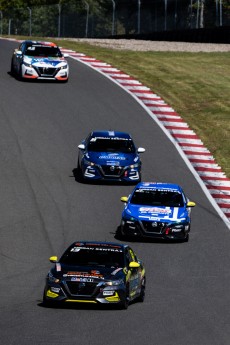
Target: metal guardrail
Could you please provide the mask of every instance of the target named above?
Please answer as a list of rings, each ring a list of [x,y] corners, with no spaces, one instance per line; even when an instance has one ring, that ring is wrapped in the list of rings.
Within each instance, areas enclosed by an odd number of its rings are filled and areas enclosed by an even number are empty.
[[[166,31],[185,30],[230,26],[230,14],[226,4],[221,0],[111,0],[105,2],[101,6],[95,1],[87,0],[80,0],[77,2],[73,0],[59,1],[56,5],[38,6],[34,6],[11,10],[9,13],[0,10],[0,34],[37,36],[50,37],[104,37],[122,35],[135,35]]]

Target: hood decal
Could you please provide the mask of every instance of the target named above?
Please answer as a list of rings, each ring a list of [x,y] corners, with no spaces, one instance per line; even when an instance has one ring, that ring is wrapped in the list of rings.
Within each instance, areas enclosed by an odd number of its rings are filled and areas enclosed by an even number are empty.
[[[104,279],[104,277],[99,271],[83,272],[78,272],[70,271],[65,274],[63,274],[63,277],[71,277],[71,281],[72,279],[72,277],[79,278],[97,278]]]
[[[38,66],[45,67],[43,66],[55,67],[60,64],[61,65],[66,64],[65,60],[64,60],[61,58],[42,58],[36,57],[38,58],[33,58],[26,56],[25,58],[24,56],[24,61],[28,63],[40,67]]]
[[[143,206],[130,205],[126,208],[126,212],[141,220],[147,220],[152,221],[150,220],[161,221],[181,221],[186,219],[186,216],[184,208],[177,207],[173,207]]]
[[[172,213],[171,209],[164,208],[152,207],[140,207],[139,210],[140,213],[147,213],[162,214],[166,214],[164,215],[170,214]]]

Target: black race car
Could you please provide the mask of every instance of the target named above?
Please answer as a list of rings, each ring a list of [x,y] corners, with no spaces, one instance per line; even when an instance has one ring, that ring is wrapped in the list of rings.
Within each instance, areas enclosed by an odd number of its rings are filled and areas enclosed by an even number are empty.
[[[145,275],[145,268],[134,252],[128,245],[108,242],[74,242],[64,253],[59,261],[56,256],[50,257],[50,261],[56,265],[48,272],[43,298],[43,304],[46,306],[53,306],[59,304],[64,304],[73,302],[97,304],[114,304],[123,309],[127,309],[130,301],[135,300],[144,301],[146,280]]]

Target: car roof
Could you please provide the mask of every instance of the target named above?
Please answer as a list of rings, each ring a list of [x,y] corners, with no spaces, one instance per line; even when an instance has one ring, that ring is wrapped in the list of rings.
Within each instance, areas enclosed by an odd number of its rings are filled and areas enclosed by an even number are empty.
[[[131,139],[131,138],[130,134],[129,134],[125,132],[115,131],[111,131],[112,130],[108,131],[95,131],[91,132],[91,137],[107,137],[105,138],[112,137],[110,138],[115,137],[123,138],[127,139]]]
[[[94,241],[74,241],[70,246],[70,247],[75,246],[79,246],[79,247],[84,246],[88,246],[105,247],[110,247],[124,250],[129,245],[112,242],[108,242]]]
[[[171,183],[157,182],[141,182],[136,185],[135,190],[141,188],[145,189],[168,190],[176,191],[180,193],[182,193],[182,189],[179,185]]]
[[[56,47],[58,46],[54,43],[53,42],[39,41],[26,40],[22,43],[24,43],[28,45],[38,45],[52,47]]]

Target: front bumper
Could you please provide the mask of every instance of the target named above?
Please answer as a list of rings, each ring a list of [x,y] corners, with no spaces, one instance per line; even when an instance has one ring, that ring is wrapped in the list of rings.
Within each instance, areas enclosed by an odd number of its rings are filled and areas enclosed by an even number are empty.
[[[126,297],[125,292],[125,288],[117,287],[118,288],[112,287],[106,287],[102,288],[99,286],[92,287],[92,286],[87,287],[87,286],[78,292],[77,291],[78,287],[74,288],[69,285],[65,282],[58,284],[47,281],[46,286],[44,291],[44,295],[43,299],[44,303],[77,303],[100,304],[123,304]]]
[[[119,167],[103,166],[96,165],[92,166],[87,165],[83,165],[82,170],[82,175],[85,180],[99,181],[99,180],[119,182],[137,183],[141,180],[141,176],[140,167],[136,168]]]
[[[181,224],[176,223],[176,224],[160,222],[146,221],[130,221],[122,218],[120,229],[122,237],[123,236],[131,237],[148,238],[167,240],[185,240],[188,238],[188,234],[190,230],[190,226],[189,222]]]
[[[69,73],[69,69],[67,65],[67,68],[46,68],[40,67],[26,66],[22,63],[22,77],[28,79],[36,79],[55,80],[64,81],[68,80]]]

